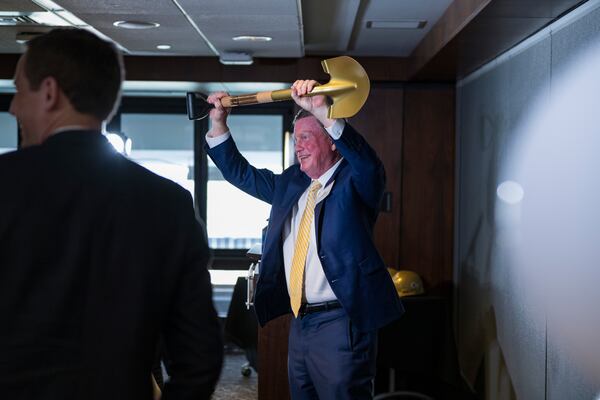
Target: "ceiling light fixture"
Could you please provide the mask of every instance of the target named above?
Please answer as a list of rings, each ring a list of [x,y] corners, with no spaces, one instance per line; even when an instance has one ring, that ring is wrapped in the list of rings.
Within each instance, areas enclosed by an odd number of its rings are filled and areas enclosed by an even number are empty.
[[[29,25],[34,25],[37,23],[23,13],[15,12],[0,12],[0,26],[6,26]]]
[[[117,21],[113,23],[114,26],[125,29],[149,29],[156,28],[160,26],[160,24],[155,22],[137,21],[132,20],[128,21],[127,20],[125,21]]]
[[[156,45],[157,49],[162,50],[167,50],[171,49],[171,45],[163,44],[159,45]]]
[[[263,36],[243,35],[239,35],[241,36],[236,36],[232,38],[235,41],[241,41],[260,42],[268,42],[272,40],[272,37],[267,36]]]
[[[25,15],[25,13],[23,13],[15,11],[0,11],[0,18],[6,17],[8,18],[13,17],[17,17]]]
[[[73,14],[51,0],[30,0],[48,13],[55,15],[65,22],[67,26],[71,25],[77,27],[90,31],[101,38],[108,41],[114,42],[117,47],[125,53],[129,53],[129,50],[119,43],[115,41],[77,17]],[[30,18],[34,23],[39,24],[44,23],[46,24],[52,21],[38,22],[31,18]],[[65,26],[65,23],[61,22],[58,26]],[[31,16],[31,12],[27,15]]]
[[[3,26],[33,25],[56,26],[69,26],[72,24],[53,11],[47,12],[48,11],[38,12],[40,11],[32,12],[19,12],[7,11],[9,12],[0,11],[0,25]]]
[[[83,21],[70,12],[66,10],[59,5],[55,3],[51,0],[31,0],[36,4],[50,13],[59,17],[71,25],[74,26],[86,27],[88,25]]]
[[[370,29],[423,29],[428,22],[425,20],[381,20],[377,21],[368,21],[365,26]]]
[[[250,65],[253,63],[253,59],[251,55],[247,53],[243,52],[224,52],[220,54],[219,60],[222,64],[227,65]]]

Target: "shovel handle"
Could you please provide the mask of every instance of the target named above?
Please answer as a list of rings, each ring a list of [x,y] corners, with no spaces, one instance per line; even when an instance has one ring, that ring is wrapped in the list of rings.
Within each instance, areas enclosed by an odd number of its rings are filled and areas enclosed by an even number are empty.
[[[285,100],[291,98],[291,89],[283,89],[285,90],[271,91],[267,91],[250,94],[234,96],[226,96],[221,99],[221,104],[225,107],[231,107],[249,105],[265,103],[270,103],[276,101]],[[273,99],[272,94],[278,92],[288,92],[288,97],[286,98]]]
[[[231,107],[283,101],[292,99],[291,93],[291,89],[281,89],[283,90],[265,91],[252,94],[233,96],[226,96],[221,98],[221,102],[224,107]],[[302,97],[310,97],[320,95],[340,94],[339,93],[354,89],[356,85],[350,82],[331,82],[325,85],[317,85],[308,93]]]

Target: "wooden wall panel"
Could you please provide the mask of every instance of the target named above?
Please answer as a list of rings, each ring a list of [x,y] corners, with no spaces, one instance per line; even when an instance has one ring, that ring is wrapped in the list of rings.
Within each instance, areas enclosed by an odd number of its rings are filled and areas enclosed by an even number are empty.
[[[315,79],[324,83],[329,80],[329,76],[322,70],[320,61],[333,56],[322,56],[318,57],[310,56],[298,59],[288,58],[256,58],[254,64],[249,66],[223,66],[216,57],[174,57],[128,56],[124,58],[127,80],[172,81],[217,82],[292,82],[297,79]],[[406,79],[408,62],[406,58],[392,57],[354,57],[362,65],[372,81],[401,81]],[[12,79],[19,55],[13,54],[0,54],[0,79]]]
[[[380,213],[374,232],[374,240],[379,251],[388,267],[397,267],[399,262],[399,246],[401,209],[402,163],[403,89],[401,85],[374,85],[371,90],[370,96],[362,110],[354,117],[350,119],[350,123],[362,134],[377,153],[384,164],[386,172],[386,191],[391,192],[392,202],[391,212],[384,212]]]
[[[267,323],[263,329],[259,327],[258,346],[258,400],[290,400],[287,367],[288,341],[288,335],[291,318],[291,313],[280,317]]]
[[[424,280],[431,293],[449,295],[452,283],[454,191],[455,123],[455,90],[453,85],[412,85],[405,88],[404,130],[402,174],[402,211],[400,233],[400,263],[402,268],[416,271]]]
[[[207,82],[291,82],[298,79],[314,79],[324,83],[329,80],[329,76],[322,70],[321,61],[332,56],[313,57],[309,56],[300,59],[280,58],[261,58],[255,59],[254,64],[249,66],[224,66],[214,57],[125,57],[125,62],[128,80],[165,80]],[[356,57],[357,61],[362,65],[372,81],[398,81],[406,79],[407,65],[407,59],[394,57]]]
[[[490,0],[455,0],[450,5],[445,12],[414,50],[410,57],[409,76],[412,77],[430,60],[442,49],[472,20],[492,1]]]

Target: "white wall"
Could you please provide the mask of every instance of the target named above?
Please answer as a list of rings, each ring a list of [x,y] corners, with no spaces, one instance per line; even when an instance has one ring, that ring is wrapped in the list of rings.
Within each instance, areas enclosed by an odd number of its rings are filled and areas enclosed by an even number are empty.
[[[457,128],[458,192],[456,260],[456,322],[459,357],[464,376],[469,383],[485,382],[486,399],[595,399],[600,390],[600,352],[597,339],[600,335],[600,289],[600,132],[600,1],[590,0],[577,10],[459,82],[457,86]]]

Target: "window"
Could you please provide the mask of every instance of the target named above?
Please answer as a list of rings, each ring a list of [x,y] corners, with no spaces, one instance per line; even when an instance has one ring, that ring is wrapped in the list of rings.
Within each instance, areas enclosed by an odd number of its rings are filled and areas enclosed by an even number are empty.
[[[194,196],[194,124],[183,114],[159,114],[121,113],[121,131],[132,140],[132,148],[129,158],[159,175],[176,182],[187,190]]]
[[[18,143],[18,136],[17,123],[15,118],[7,112],[0,112],[0,154],[15,150],[16,150]]]
[[[270,205],[245,193],[226,182],[212,161],[208,159],[207,207],[207,228],[210,247],[216,249],[247,249],[256,243],[261,243],[261,229],[266,226],[270,209]],[[241,114],[237,112],[228,118],[228,125],[239,150],[248,161],[257,168],[266,168],[276,173],[281,173],[283,168],[283,141],[284,117],[283,113],[275,114]]]
[[[120,132],[132,139],[131,159],[158,174],[178,183],[192,193],[197,213],[206,222],[209,244],[214,251],[213,269],[247,269],[248,263],[245,253],[250,246],[261,241],[262,230],[267,224],[270,205],[251,197],[225,181],[204,150],[205,135],[209,128],[209,120],[189,121],[186,114],[185,98],[176,97],[124,97],[117,115],[107,126],[107,131]],[[287,103],[272,104],[237,108],[229,118],[228,123],[238,147],[244,156],[257,168],[267,168],[278,174],[283,170],[283,144],[284,132],[291,124],[293,104]]]

